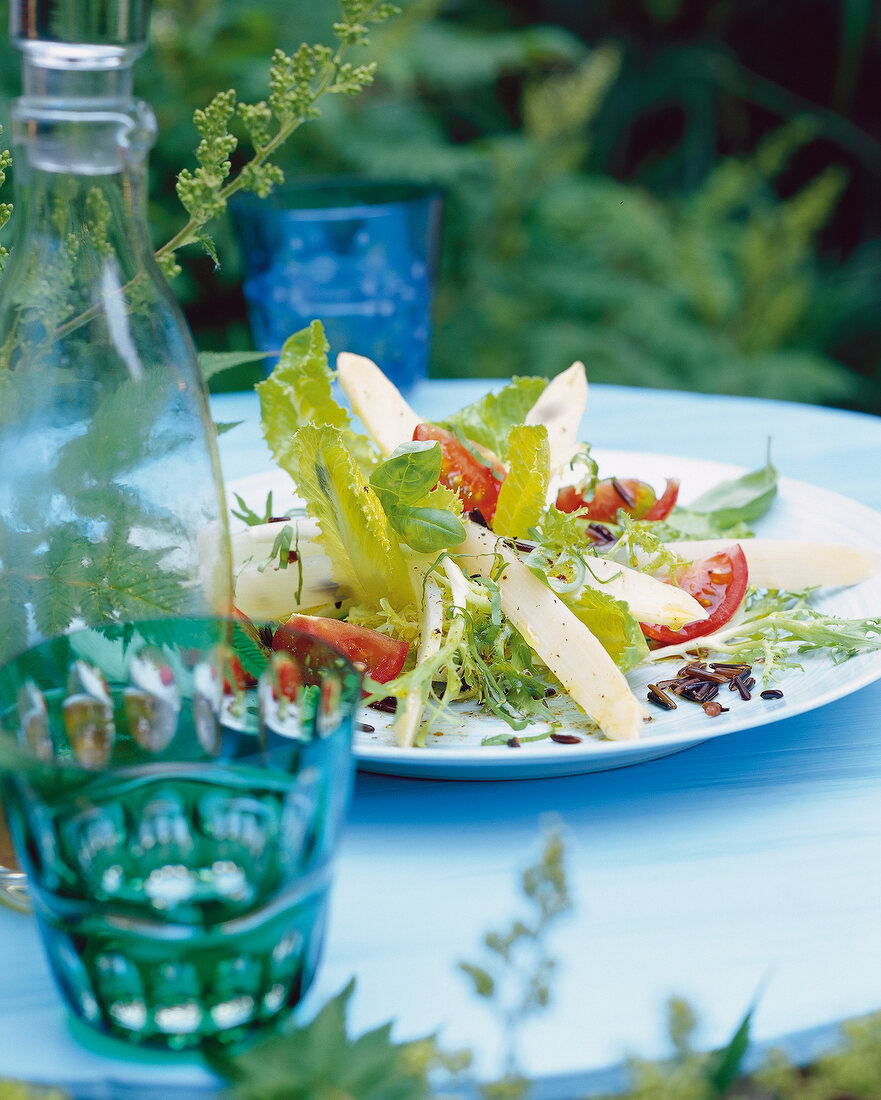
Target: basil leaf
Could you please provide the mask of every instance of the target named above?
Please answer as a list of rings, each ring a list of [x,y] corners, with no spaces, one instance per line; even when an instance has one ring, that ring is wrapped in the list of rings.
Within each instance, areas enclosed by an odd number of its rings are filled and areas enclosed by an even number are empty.
[[[437,484],[441,468],[441,450],[437,441],[416,441],[399,446],[388,460],[378,465],[371,475],[370,484],[379,500],[392,528],[409,546],[421,553],[433,553],[460,543],[465,537],[465,528],[454,512],[428,505],[431,491]]]
[[[691,503],[684,511],[704,515],[720,528],[727,528],[739,523],[751,523],[765,514],[776,496],[778,472],[769,459],[765,466],[735,479],[722,482]],[[669,521],[675,526],[676,512]]]
[[[404,507],[389,514],[390,523],[403,540],[415,550],[422,553],[434,553],[458,544],[464,540],[466,532],[462,522],[453,514],[444,510],[426,507]]]
[[[441,467],[441,450],[437,441],[416,441],[399,446],[387,460],[379,464],[370,476],[370,485],[378,495],[389,494],[401,505],[415,504],[438,483]]]

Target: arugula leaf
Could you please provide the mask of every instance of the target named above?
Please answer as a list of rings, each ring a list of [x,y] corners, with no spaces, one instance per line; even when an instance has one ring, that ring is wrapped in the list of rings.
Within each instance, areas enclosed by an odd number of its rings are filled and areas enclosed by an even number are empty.
[[[621,671],[625,672],[634,667],[648,656],[648,646],[639,624],[624,601],[617,600],[607,593],[590,586],[585,586],[576,594],[563,594],[559,596],[600,643]]]
[[[377,608],[384,598],[398,609],[413,601],[414,594],[404,557],[377,495],[371,488],[358,465],[332,426],[305,426],[294,432],[287,446],[291,472],[306,503],[308,513],[320,523],[323,543],[337,578],[351,587],[359,600]]]
[[[683,511],[703,516],[722,529],[727,529],[739,523],[749,524],[763,516],[771,505],[777,493],[778,471],[771,462],[769,453],[765,466],[732,480],[721,482],[694,501]],[[671,517],[671,525],[677,525],[680,510],[676,509]]]
[[[239,510],[229,509],[232,515],[240,519],[249,526],[255,526],[264,524],[269,522],[273,514],[272,503],[272,491],[268,492],[264,508],[264,513],[261,515],[253,511],[238,493],[233,493],[237,502]]]
[[[537,523],[544,511],[550,474],[550,454],[547,429],[542,425],[529,426],[520,424],[514,427],[509,434],[507,448],[509,472],[501,486],[493,522],[493,530],[501,535],[522,536]]]
[[[291,543],[294,538],[294,528],[289,524],[285,524],[277,534],[269,555],[265,561],[257,566],[258,572],[263,572],[271,564],[276,563],[278,569],[287,570],[290,560],[290,553]]]
[[[437,441],[417,441],[401,445],[371,475],[370,484],[376,493],[392,527],[409,546],[421,553],[432,553],[459,544],[465,537],[465,529],[460,519],[446,509],[422,504],[423,499],[435,503],[430,494],[437,482],[441,467],[441,451]]]
[[[750,526],[742,522],[726,525],[717,521],[713,515],[693,512],[684,508],[676,508],[665,521],[636,521],[646,523],[646,529],[650,529],[661,542],[694,539],[708,539],[720,537],[728,537],[734,539],[753,537],[754,533]]]
[[[532,406],[547,386],[547,379],[532,377],[514,377],[511,382],[496,394],[490,393],[447,419],[443,425],[461,433],[475,443],[487,448],[497,455],[503,456],[511,430],[515,425],[522,424]]]
[[[298,429],[307,425],[328,425],[335,428],[350,452],[365,470],[375,465],[375,453],[367,438],[350,431],[350,414],[333,398],[332,389],[333,374],[327,364],[328,345],[320,321],[315,320],[309,327],[294,334],[285,342],[278,362],[270,376],[255,386],[261,405],[261,422],[264,436],[279,465],[293,475],[290,447],[293,435]]]

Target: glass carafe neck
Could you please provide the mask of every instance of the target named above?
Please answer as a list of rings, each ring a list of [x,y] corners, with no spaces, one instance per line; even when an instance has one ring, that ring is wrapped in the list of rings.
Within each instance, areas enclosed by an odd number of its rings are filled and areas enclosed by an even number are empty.
[[[100,58],[89,58],[96,64],[85,66],[58,66],[51,63],[56,59],[44,50],[25,52],[22,57],[22,91],[25,98],[41,102],[53,102],[57,105],[128,103],[132,100],[133,72],[131,63],[103,66],[99,64]]]

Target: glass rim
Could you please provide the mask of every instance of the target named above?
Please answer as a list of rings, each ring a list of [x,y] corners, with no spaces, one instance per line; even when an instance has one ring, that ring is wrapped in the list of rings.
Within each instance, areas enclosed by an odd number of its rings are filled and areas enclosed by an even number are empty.
[[[264,198],[254,195],[237,196],[231,199],[229,205],[233,215],[271,213],[275,216],[289,221],[338,220],[355,217],[375,217],[387,215],[392,208],[399,206],[440,201],[445,193],[439,185],[405,180],[359,177],[331,176],[312,178],[285,183],[275,188]],[[328,201],[315,201],[315,197]]]
[[[105,624],[77,629],[27,647],[0,665],[0,741],[13,737],[17,746],[8,758],[5,750],[0,753],[0,776],[28,760],[40,771],[81,770],[94,773],[94,769],[75,760],[42,759],[33,747],[21,743],[19,691],[31,684],[54,709],[59,706],[57,695],[66,693],[65,676],[77,661],[92,662],[102,678],[115,716],[127,691],[130,662],[147,650],[167,650],[172,661],[187,650],[213,655],[209,663],[219,670],[218,676],[236,680],[247,662],[233,641],[236,629],[243,630],[246,619],[237,615],[210,614],[186,616],[168,616],[122,624]],[[310,666],[321,677],[313,683],[335,683],[342,721],[351,726],[355,722],[362,693],[363,671],[350,657],[328,642],[293,627],[286,627],[287,632],[304,644],[304,652],[293,654],[293,660],[303,663],[309,684],[310,655],[320,667]],[[94,656],[77,652],[77,639],[120,644],[124,675],[114,674]],[[268,659],[259,676],[251,674],[252,684],[238,689],[243,698],[258,691],[277,651],[263,644]],[[130,636],[107,637],[107,627],[112,625],[134,627]],[[105,763],[100,770],[120,772],[129,767],[122,760]],[[229,660],[235,656],[242,667],[234,675]],[[192,633],[174,637],[175,627]],[[247,621],[258,630],[267,623]],[[159,628],[160,634],[151,634],[150,628]],[[218,708],[217,721],[223,725]],[[138,627],[146,631],[140,637]]]

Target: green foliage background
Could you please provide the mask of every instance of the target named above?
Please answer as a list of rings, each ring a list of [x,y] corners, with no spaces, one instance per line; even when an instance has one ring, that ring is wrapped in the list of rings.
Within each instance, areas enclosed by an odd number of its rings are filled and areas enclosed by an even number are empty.
[[[444,241],[435,306],[433,376],[552,374],[581,357],[592,380],[777,397],[881,410],[880,247],[862,238],[843,249],[821,237],[861,156],[868,164],[878,152],[873,138],[848,119],[848,89],[872,26],[859,16],[865,5],[826,1],[841,26],[832,106],[815,105],[739,68],[735,48],[726,46],[726,5],[705,3],[684,36],[671,33],[695,6],[679,0],[524,5],[515,0],[403,0],[404,14],[375,34],[369,55],[380,63],[377,84],[352,101],[338,96],[287,145],[280,161],[289,180],[338,173],[436,183],[445,190]],[[161,136],[152,159],[152,218],[157,244],[168,240],[183,220],[173,187],[176,173],[193,162],[192,111],[229,86],[247,100],[261,97],[271,52],[325,36],[336,11],[335,0],[154,0],[151,50],[138,68],[138,90],[157,110]],[[228,223],[215,232],[222,266],[194,250],[176,284],[201,347],[225,350],[250,346],[237,249]],[[0,50],[0,121],[18,87],[18,60],[5,42]],[[764,126],[748,128],[740,144],[730,141],[730,113],[763,97]],[[657,145],[643,134],[671,104],[683,122],[680,138]],[[767,14],[769,32],[799,21],[799,0],[749,6]],[[224,384],[248,384],[261,368],[251,367]],[[814,170],[810,152],[820,143],[828,152]],[[639,139],[651,154],[633,154]]]

